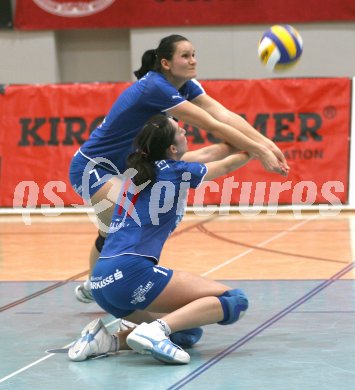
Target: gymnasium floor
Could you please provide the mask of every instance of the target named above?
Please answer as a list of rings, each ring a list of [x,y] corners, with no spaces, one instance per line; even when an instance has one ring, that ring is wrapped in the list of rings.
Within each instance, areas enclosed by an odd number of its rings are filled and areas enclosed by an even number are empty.
[[[32,216],[25,221],[19,216],[4,216],[0,218],[0,344],[1,351],[0,389],[51,389],[131,389],[158,390],[162,389],[281,390],[336,389],[355,390],[355,291],[354,276],[355,216],[348,211],[338,215],[317,213],[303,213],[298,219],[291,213],[222,216],[215,214],[209,217],[188,215],[166,245],[161,264],[222,280],[230,286],[243,288],[249,297],[250,309],[242,321],[230,326],[208,325],[200,342],[191,351],[191,364],[183,366],[167,366],[149,357],[126,351],[113,356],[77,363],[71,362],[61,350],[78,337],[82,328],[95,317],[102,317],[111,330],[115,330],[115,320],[106,314],[94,303],[86,305],[75,300],[73,291],[79,280],[85,279],[88,265],[86,260],[91,242],[96,238],[96,229],[88,215],[77,215],[52,217]],[[46,350],[57,350],[53,354]]]

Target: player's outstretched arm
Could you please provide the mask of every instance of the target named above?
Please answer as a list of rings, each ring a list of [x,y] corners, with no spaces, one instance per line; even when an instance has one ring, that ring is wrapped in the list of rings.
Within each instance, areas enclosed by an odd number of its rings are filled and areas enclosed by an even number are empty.
[[[223,140],[237,149],[247,151],[251,157],[260,160],[265,170],[283,175],[287,175],[287,170],[284,166],[271,150],[269,150],[266,146],[256,142],[231,126],[221,122],[212,117],[209,113],[188,101],[185,102],[169,110],[169,115],[176,117],[180,120],[191,125],[196,126],[209,132],[214,135],[214,136]]]
[[[241,152],[240,153],[229,156],[221,160],[212,162],[206,164],[208,171],[204,178],[204,181],[211,180],[216,178],[227,174],[247,164],[251,159],[247,152]]]
[[[181,160],[188,162],[195,162],[206,163],[223,159],[232,154],[239,152],[239,150],[237,150],[231,146],[225,143],[220,143],[201,148],[193,151],[188,151],[182,156]]]
[[[206,94],[197,96],[193,101],[193,103],[207,112],[216,119],[237,129],[252,140],[265,146],[273,152],[278,159],[284,166],[287,171],[290,169],[284,155],[277,145],[259,132],[252,126],[241,116],[229,110],[216,100]]]

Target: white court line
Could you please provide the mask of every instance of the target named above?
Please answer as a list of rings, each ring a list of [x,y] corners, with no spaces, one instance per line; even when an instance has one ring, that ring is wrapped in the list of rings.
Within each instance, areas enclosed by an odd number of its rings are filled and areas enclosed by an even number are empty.
[[[55,355],[57,355],[55,353],[51,353],[41,358],[34,362],[33,362],[26,366],[0,379],[0,383],[4,382],[9,379],[26,370],[40,363],[45,360],[50,358]],[[119,320],[117,319],[114,320],[104,326],[109,326],[113,324]],[[61,348],[68,348],[72,343],[72,342],[63,347]]]
[[[0,383],[1,383],[24,371],[28,369],[53,356],[55,354],[50,354],[46,356],[16,371],[12,373],[7,376],[0,379]]]
[[[255,246],[256,248],[260,248],[269,243],[283,236],[309,222],[309,221],[314,219],[318,217],[318,215],[311,217],[308,219],[304,220],[297,224],[289,228],[282,232],[277,234],[266,240]],[[247,255],[255,250],[255,248],[251,248],[230,259],[202,274],[200,275],[202,276],[206,276],[212,273],[217,270],[218,270]]]
[[[280,233],[279,233],[264,241],[257,245],[256,246],[257,248],[262,247],[267,244],[285,235],[291,231],[295,230],[308,222],[313,219],[317,218],[317,215],[304,220]],[[245,256],[256,249],[251,248],[226,261],[204,273],[200,276],[205,276],[235,261],[240,258]],[[0,379],[0,383],[5,381],[30,368],[55,355],[56,354],[52,353],[12,373],[7,376]],[[105,325],[109,326],[118,321],[117,318],[111,322]],[[70,343],[62,348],[67,348],[72,344]]]

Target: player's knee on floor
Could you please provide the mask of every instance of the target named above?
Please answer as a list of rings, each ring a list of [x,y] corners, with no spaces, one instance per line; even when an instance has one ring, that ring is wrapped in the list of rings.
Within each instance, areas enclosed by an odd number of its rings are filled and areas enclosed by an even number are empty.
[[[223,325],[227,325],[232,324],[239,320],[245,313],[248,308],[248,300],[246,296],[242,290],[239,289],[229,290],[217,298],[220,300],[223,309],[224,317],[222,321],[218,322],[218,324]]]
[[[95,246],[98,252],[101,253],[101,252],[103,248],[106,237],[103,236],[99,233],[97,238],[95,242]]]

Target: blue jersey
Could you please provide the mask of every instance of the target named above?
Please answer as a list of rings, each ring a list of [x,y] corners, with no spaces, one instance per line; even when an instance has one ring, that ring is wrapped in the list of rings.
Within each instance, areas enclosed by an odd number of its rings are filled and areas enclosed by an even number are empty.
[[[115,208],[109,233],[106,239],[100,258],[108,258],[126,254],[130,254],[152,258],[158,263],[162,248],[168,237],[182,219],[185,209],[188,189],[198,187],[207,172],[206,166],[200,163],[169,160],[156,161],[157,179],[155,183],[147,185],[142,189],[137,191],[131,182],[126,182]]]
[[[117,173],[112,165],[103,163],[101,158],[109,160],[122,174],[125,170],[127,157],[132,151],[133,140],[148,119],[157,114],[163,113],[187,100],[192,100],[205,92],[202,87],[196,80],[189,80],[178,90],[171,84],[167,80],[162,73],[150,71],[142,78],[122,92],[103,121],[92,133],[89,139],[84,143],[80,149],[81,153],[87,158],[93,160],[99,157],[98,163],[114,173]]]

